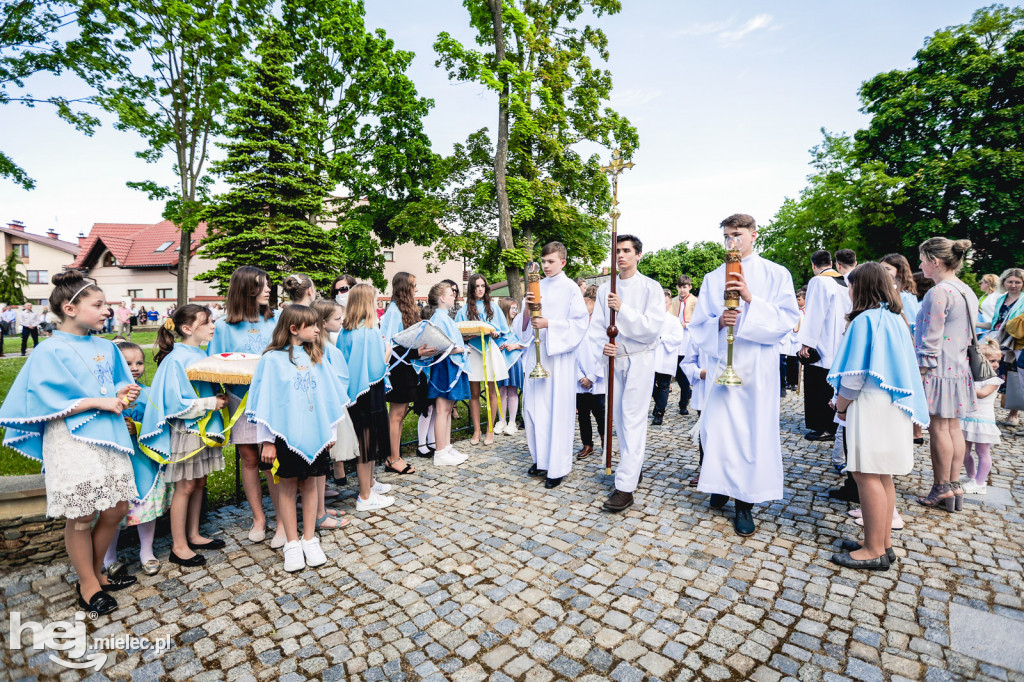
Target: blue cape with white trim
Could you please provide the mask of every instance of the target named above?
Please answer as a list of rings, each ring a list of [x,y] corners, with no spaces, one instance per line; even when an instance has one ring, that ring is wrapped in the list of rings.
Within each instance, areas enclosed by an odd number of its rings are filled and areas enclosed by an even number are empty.
[[[140,494],[140,498],[144,500],[152,493],[159,473],[162,467],[159,463],[144,454],[139,446],[137,437],[132,439],[135,452],[131,460],[137,488]],[[123,410],[122,417],[128,417],[140,425],[143,421],[146,407],[149,400],[149,387],[137,382],[140,388],[140,396]]]
[[[45,421],[63,417],[73,439],[84,442],[111,447],[130,455],[135,452],[132,440],[122,417],[112,412],[93,409],[66,417],[81,401],[90,398],[115,398],[118,390],[135,382],[122,355],[110,341],[96,336],[86,335],[81,336],[54,330],[53,336],[37,345],[16,378],[0,409],[0,426],[6,428],[3,444],[32,459],[42,462],[42,436]]]
[[[336,429],[338,422],[344,418],[348,397],[343,391],[335,369],[326,358],[316,365],[301,346],[291,346],[291,361],[288,348],[266,352],[259,361],[249,388],[246,415],[250,422],[261,424],[286,443],[288,448],[311,464],[319,453],[337,438]]]
[[[348,390],[349,400],[353,403],[372,386],[384,380],[386,390],[390,390],[387,365],[385,361],[385,341],[378,328],[361,327],[351,330],[341,329],[336,346],[344,356],[348,364],[349,374],[349,386]]]
[[[272,319],[265,320],[261,315],[258,322],[249,322],[244,320],[230,325],[222,318],[216,322],[214,335],[207,348],[207,355],[232,352],[247,353],[261,355],[270,343],[277,323],[278,311],[274,311]],[[227,390],[239,398],[245,395],[248,388],[245,384],[234,385],[227,385]]]
[[[924,426],[929,423],[928,406],[912,341],[907,333],[906,324],[901,317],[889,311],[887,306],[861,312],[851,323],[845,333],[828,375],[828,381],[838,392],[844,376],[859,375],[870,375],[879,381],[881,388],[889,394],[893,404],[908,414],[914,422]]]

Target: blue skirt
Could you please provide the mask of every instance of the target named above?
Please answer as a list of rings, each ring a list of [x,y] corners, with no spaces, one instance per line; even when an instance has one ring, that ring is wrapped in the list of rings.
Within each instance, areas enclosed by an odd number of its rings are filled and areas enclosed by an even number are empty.
[[[470,396],[470,388],[467,375],[463,372],[453,386],[449,387],[452,383],[455,376],[460,370],[449,357],[443,362],[431,367],[429,380],[428,399],[442,398],[453,402],[467,400]]]
[[[518,389],[522,389],[524,385],[525,374],[522,361],[522,355],[520,359],[508,367],[509,378],[496,383],[500,387],[506,387],[510,386]]]

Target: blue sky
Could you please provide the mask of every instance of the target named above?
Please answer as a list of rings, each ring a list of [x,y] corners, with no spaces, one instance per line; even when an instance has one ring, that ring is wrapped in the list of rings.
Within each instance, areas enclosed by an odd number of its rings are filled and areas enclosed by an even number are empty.
[[[663,0],[624,0],[622,13],[595,21],[607,31],[615,89],[610,105],[628,117],[641,135],[634,168],[620,179],[621,230],[637,233],[650,251],[684,240],[720,239],[719,220],[734,212],[749,212],[762,224],[769,222],[785,197],[799,194],[808,173],[809,149],[821,140],[820,128],[849,133],[865,124],[856,93],[860,84],[878,72],[909,67],[923,40],[937,29],[967,22],[980,4],[953,0],[875,0],[845,3],[803,1],[698,3]],[[8,106],[0,109],[0,146],[37,180],[37,189],[26,191],[0,180],[0,222],[19,218],[35,233],[54,227],[67,240],[98,222],[156,222],[163,206],[124,186],[127,180],[170,180],[170,163],[148,165],[133,156],[142,143],[130,133],[115,132],[108,119],[92,138],[83,136],[45,109]],[[458,0],[367,0],[367,26],[384,28],[400,48],[417,53],[410,73],[421,94],[436,100],[425,126],[438,153],[449,153],[453,144],[481,127],[495,128],[495,95],[475,85],[450,82],[436,66],[432,45],[438,33],[445,30],[469,43],[472,39],[466,12]],[[44,94],[58,86],[78,91],[78,85],[42,79],[29,83],[31,93]]]

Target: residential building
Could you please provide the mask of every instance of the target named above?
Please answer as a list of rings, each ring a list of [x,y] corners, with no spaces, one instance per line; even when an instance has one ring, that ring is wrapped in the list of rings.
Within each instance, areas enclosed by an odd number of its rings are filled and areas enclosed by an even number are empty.
[[[20,270],[26,274],[28,284],[22,289],[26,299],[34,304],[46,304],[52,288],[50,281],[51,276],[62,271],[74,261],[79,253],[79,245],[60,240],[58,234],[51,228],[45,236],[28,233],[23,222],[14,220],[5,227],[0,227],[3,242],[2,251],[5,260],[12,251],[17,251],[21,258]]]

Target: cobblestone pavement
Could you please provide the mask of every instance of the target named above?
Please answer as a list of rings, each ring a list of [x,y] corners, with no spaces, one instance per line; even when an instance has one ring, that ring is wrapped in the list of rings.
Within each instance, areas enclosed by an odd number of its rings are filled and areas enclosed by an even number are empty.
[[[1009,437],[997,448],[989,495],[971,499],[959,515],[922,508],[912,500],[931,485],[926,447],[919,447],[916,472],[897,481],[898,505],[908,523],[895,542],[899,563],[887,572],[859,572],[837,568],[828,562],[839,537],[856,537],[858,527],[848,523],[847,504],[828,500],[826,491],[840,480],[829,468],[830,445],[804,442],[799,397],[784,400],[785,500],[756,507],[757,534],[745,539],[732,533],[730,504],[722,513],[708,509],[707,498],[687,486],[698,457],[686,434],[695,418],[672,415],[649,432],[647,472],[634,506],[617,517],[600,510],[611,483],[595,456],[552,492],[524,474],[529,464],[522,432],[488,448],[463,445],[471,460],[460,468],[438,468],[420,459],[418,475],[388,477],[400,502],[384,514],[357,514],[352,509],[353,490],[345,490],[339,504],[354,521],[347,529],[321,534],[329,564],[293,575],[284,573],[279,552],[247,542],[246,507],[225,507],[211,514],[209,530],[219,529],[228,544],[201,569],[183,571],[165,561],[161,573],[116,596],[123,608],[88,625],[89,636],[172,637],[171,651],[119,651],[100,673],[65,670],[34,649],[11,650],[5,614],[2,670],[7,678],[90,679],[431,680],[751,680],[1024,679],[1024,608],[1022,604],[1024,527],[1018,503],[1024,499],[1024,437]],[[73,572],[63,563],[0,576],[0,605],[37,622],[73,619]],[[169,543],[158,539],[157,554],[166,560]]]

